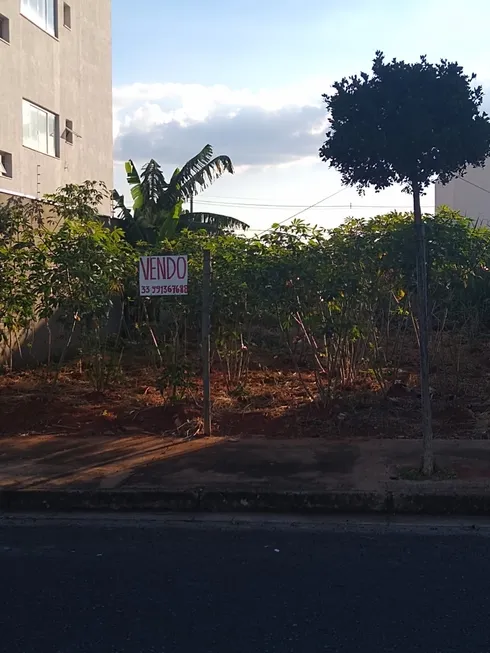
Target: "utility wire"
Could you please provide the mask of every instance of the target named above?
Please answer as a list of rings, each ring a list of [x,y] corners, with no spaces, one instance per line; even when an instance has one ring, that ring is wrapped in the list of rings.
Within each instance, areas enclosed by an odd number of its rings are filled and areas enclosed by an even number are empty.
[[[229,197],[213,196],[207,196],[207,200],[198,200],[200,203],[220,205],[221,203],[246,207],[249,206],[255,208],[261,207],[268,208],[313,208],[317,205],[308,206],[304,205],[282,205],[272,202],[270,204],[260,201],[262,198]],[[397,208],[405,208],[410,209],[414,207],[410,206],[404,206],[394,207],[390,205],[337,205],[331,208],[384,208],[390,209]],[[460,175],[456,178],[486,193],[490,194],[490,190],[470,181],[465,177]],[[248,200],[257,201],[257,203],[248,203]],[[329,208],[331,207],[319,207],[322,208]],[[236,202],[235,200],[244,200],[240,201]],[[231,199],[231,202],[226,201]]]
[[[414,208],[410,205],[363,205],[351,204],[321,206],[295,205],[239,203],[240,202],[226,202],[202,200],[196,200],[197,203],[210,206],[217,206],[235,208],[268,209],[274,210],[289,209],[308,209],[325,210],[348,209],[385,209],[390,210],[401,209],[410,210]]]
[[[469,180],[462,176],[457,177],[466,183],[472,186],[489,194],[490,194],[490,190],[478,185],[473,182],[469,181]]]
[[[285,219],[278,223],[279,226],[295,218],[301,214],[309,210],[334,197],[345,190],[347,190],[345,186],[334,193],[305,208],[304,208],[291,216]],[[260,236],[269,231],[273,227],[269,227],[258,234]]]
[[[236,201],[234,200],[243,201],[249,201],[266,202],[270,201],[271,203],[275,203],[274,200],[270,200],[262,198],[250,197],[225,196],[215,196],[206,194],[207,201],[220,200],[218,201],[225,200],[229,200]]]

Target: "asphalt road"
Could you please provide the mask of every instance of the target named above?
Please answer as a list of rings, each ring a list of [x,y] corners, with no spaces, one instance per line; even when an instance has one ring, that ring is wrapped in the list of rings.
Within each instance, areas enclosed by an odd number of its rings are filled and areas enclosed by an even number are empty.
[[[238,526],[207,524],[197,527],[139,520],[107,523],[100,519],[68,522],[0,520],[0,650],[10,653],[228,653],[317,652],[377,653],[422,651],[426,653],[488,653],[490,649],[490,539],[487,534],[406,529],[399,533],[381,529],[341,529],[254,525]]]

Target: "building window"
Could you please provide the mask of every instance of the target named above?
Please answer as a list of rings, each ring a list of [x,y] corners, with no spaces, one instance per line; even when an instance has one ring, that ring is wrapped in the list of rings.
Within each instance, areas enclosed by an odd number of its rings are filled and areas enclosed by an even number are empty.
[[[67,3],[63,3],[63,24],[66,28],[71,29],[71,7]]]
[[[5,177],[12,178],[12,155],[6,152],[0,151],[0,177]]]
[[[5,16],[1,14],[0,15],[0,39],[8,43],[10,42],[10,28],[9,19]]]
[[[27,18],[47,32],[55,36],[56,34],[56,0],[21,0],[21,13]]]
[[[73,121],[67,119],[65,123],[65,129],[64,136],[66,143],[73,145],[73,138],[74,134],[73,129]]]
[[[23,145],[30,148],[49,155],[54,156],[58,156],[57,137],[57,124],[58,120],[57,116],[25,100],[23,102]]]

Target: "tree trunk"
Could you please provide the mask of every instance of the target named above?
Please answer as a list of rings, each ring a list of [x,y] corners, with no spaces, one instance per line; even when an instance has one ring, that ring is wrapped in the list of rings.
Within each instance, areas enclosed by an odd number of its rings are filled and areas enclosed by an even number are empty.
[[[420,187],[415,181],[412,185],[413,192],[415,233],[416,241],[416,257],[419,333],[420,363],[420,378],[423,443],[423,457],[422,470],[424,475],[430,476],[434,470],[434,458],[430,390],[429,367],[429,342],[428,281],[426,252],[425,229],[422,217],[420,202]]]

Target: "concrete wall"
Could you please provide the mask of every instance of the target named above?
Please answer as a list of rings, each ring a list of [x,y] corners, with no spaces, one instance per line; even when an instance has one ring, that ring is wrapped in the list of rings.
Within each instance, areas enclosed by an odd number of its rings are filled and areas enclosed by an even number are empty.
[[[453,180],[448,184],[444,186],[440,184],[435,184],[435,203],[436,207],[444,205],[461,212],[465,216],[472,218],[482,224],[490,225],[490,192],[485,192],[490,190],[490,163],[487,163],[486,167],[482,168],[470,168],[462,179],[458,178]]]
[[[46,224],[49,225],[49,221],[53,222],[52,221],[53,217],[53,212],[50,206],[43,202],[42,205],[43,209],[42,214],[43,212],[43,219],[46,220]],[[0,204],[6,204],[12,199],[12,195],[0,191]],[[22,202],[28,204],[32,202],[32,199],[28,197],[25,198],[21,196]]]
[[[62,324],[59,320],[59,316],[55,315],[49,320],[42,320],[31,325],[29,330],[12,336],[12,351],[7,343],[0,340],[0,370],[9,368],[11,356],[14,370],[36,367],[48,362],[50,355],[52,363],[58,361],[63,354],[67,361],[76,355],[83,343],[81,336],[80,327],[76,328],[71,337],[71,344],[69,350],[65,351],[71,332],[72,324]],[[121,314],[123,307],[120,297],[113,297],[113,304],[104,333],[111,335],[119,334],[121,326]]]
[[[82,183],[86,180],[104,181],[110,190],[113,184],[112,129],[112,81],[111,0],[66,0],[71,8],[71,30],[63,26],[63,0],[55,0],[57,12],[57,34],[55,38],[20,14],[20,0],[0,0],[0,13],[8,18],[10,26],[10,43],[0,40],[0,151],[12,153],[12,178],[0,177],[0,189],[39,197],[69,183]],[[58,156],[54,157],[23,147],[22,102],[23,98],[59,116]],[[72,145],[62,137],[67,119],[73,121],[73,129],[81,138],[74,136]],[[111,212],[109,199],[100,210],[105,213]]]

